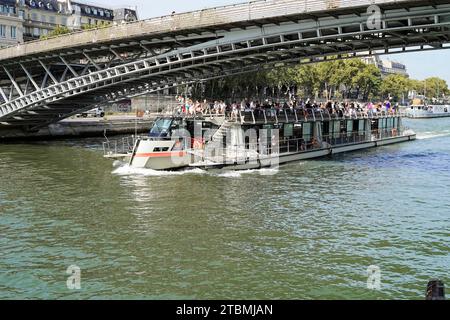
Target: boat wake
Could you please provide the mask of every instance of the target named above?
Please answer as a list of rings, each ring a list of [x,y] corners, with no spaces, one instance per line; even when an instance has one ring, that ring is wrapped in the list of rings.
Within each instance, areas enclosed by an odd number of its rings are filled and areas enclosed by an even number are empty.
[[[189,174],[204,174],[207,172],[198,168],[194,169],[189,169],[177,171],[160,171],[151,169],[139,168],[135,168],[131,167],[127,164],[121,166],[116,168],[113,172],[113,174],[121,176],[156,176],[154,177],[163,176],[179,176]]]
[[[263,176],[266,175],[268,176],[277,174],[279,171],[279,169],[271,168],[267,169],[258,169],[239,171],[226,171],[214,174],[212,174],[218,177],[229,178],[239,178],[243,176],[243,175],[247,175],[258,174]]]
[[[205,174],[216,177],[227,178],[239,178],[245,175],[258,174],[263,176],[266,175],[273,175],[278,173],[278,169],[273,168],[263,169],[259,169],[240,171],[208,171],[197,168],[190,168],[182,170],[176,171],[160,171],[151,169],[139,168],[135,168],[131,167],[127,164],[123,164],[119,166],[115,163],[115,168],[112,174],[120,176],[145,176],[149,177],[170,176],[195,175],[205,175]]]
[[[445,131],[437,132],[423,132],[418,134],[417,137],[418,140],[424,140],[438,138],[443,137],[450,136],[450,130],[443,130]]]

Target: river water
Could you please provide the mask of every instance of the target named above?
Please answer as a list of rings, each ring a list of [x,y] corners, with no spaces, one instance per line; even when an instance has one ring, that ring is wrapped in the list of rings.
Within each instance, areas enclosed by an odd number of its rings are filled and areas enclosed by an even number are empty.
[[[211,173],[198,170],[174,173],[160,173],[149,170],[134,171],[124,167],[114,168],[112,162],[102,158],[101,139],[42,142],[0,145],[0,299],[27,298],[52,299],[406,299],[423,299],[427,283],[431,278],[439,278],[449,285],[450,247],[450,118],[431,120],[410,120],[406,123],[418,133],[418,140],[414,142],[282,166],[278,172]],[[73,265],[81,268],[81,290],[69,290],[66,284],[68,267]],[[369,266],[378,266],[380,273],[374,275],[375,283],[380,279],[379,291],[367,289]]]

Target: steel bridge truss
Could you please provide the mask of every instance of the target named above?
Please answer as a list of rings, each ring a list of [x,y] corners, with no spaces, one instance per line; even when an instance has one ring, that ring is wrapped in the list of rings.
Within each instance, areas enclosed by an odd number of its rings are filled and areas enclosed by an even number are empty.
[[[190,33],[183,36],[144,39],[120,45],[100,45],[49,54],[41,57],[31,56],[4,63],[0,69],[0,125],[21,126],[29,130],[36,130],[85,110],[129,97],[157,91],[183,84],[275,67],[293,63],[313,63],[333,59],[342,59],[369,55],[442,49],[450,48],[450,4],[432,5],[383,11],[381,28],[372,30],[367,26],[368,15],[364,11],[341,15],[336,11],[325,17],[264,24],[211,32]]]

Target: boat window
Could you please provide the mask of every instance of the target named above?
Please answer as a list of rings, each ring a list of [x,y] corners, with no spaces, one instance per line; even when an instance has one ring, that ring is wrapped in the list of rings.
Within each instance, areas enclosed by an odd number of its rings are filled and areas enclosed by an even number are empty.
[[[333,124],[333,138],[339,138],[341,134],[341,122],[339,121],[334,121]]]
[[[153,137],[168,137],[169,135],[169,130],[171,126],[173,120],[171,119],[157,119],[153,127],[150,132],[150,136]]]
[[[360,134],[364,134],[365,132],[365,125],[366,121],[364,120],[359,120],[359,127],[358,125],[359,132]]]
[[[376,119],[372,121],[372,131],[377,130],[381,128],[379,125],[379,123],[382,121],[380,120]]]
[[[353,130],[353,120],[348,120],[347,123],[347,136],[352,136]]]
[[[161,148],[154,148],[153,152],[165,152],[169,151],[169,148],[167,147],[163,147]]]
[[[310,123],[304,123],[303,128],[303,139],[308,142],[312,140],[312,124]]]
[[[302,138],[302,126],[303,128],[302,124],[294,124],[294,137],[297,138]]]
[[[292,137],[294,134],[294,125],[292,124],[285,124],[284,127],[284,137]]]
[[[330,133],[330,122],[328,121],[326,121],[322,123],[322,136],[324,137],[328,137]]]

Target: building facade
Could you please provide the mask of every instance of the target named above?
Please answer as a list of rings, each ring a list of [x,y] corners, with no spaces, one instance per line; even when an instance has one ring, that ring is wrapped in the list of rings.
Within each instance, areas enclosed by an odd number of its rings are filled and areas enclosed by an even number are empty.
[[[126,9],[117,10],[117,18],[115,14],[116,10],[110,8],[106,8],[99,5],[89,4],[82,1],[60,0],[0,0],[10,2],[15,8],[17,15],[23,20],[23,40],[28,41],[35,40],[47,35],[51,32],[58,26],[68,27],[71,30],[80,30],[87,26],[97,26],[108,25],[121,21],[120,15],[123,10],[131,10],[131,14],[126,17],[134,16],[133,20],[137,20],[137,15],[136,10]]]
[[[17,44],[23,42],[23,19],[19,15],[16,4],[16,0],[0,0],[0,48],[1,48]]]
[[[17,7],[19,14],[23,19],[24,37],[24,41],[34,40],[47,35],[58,26],[66,26],[72,13],[69,5],[69,1],[63,0],[19,0],[17,3]]]
[[[407,66],[398,62],[382,59],[378,56],[371,56],[369,57],[362,58],[362,59],[365,63],[375,65],[380,70],[383,77],[394,74],[402,75],[409,78],[409,74],[407,72]]]
[[[113,23],[114,17],[114,10],[97,6],[87,4],[80,2],[71,2],[72,12],[72,18],[68,27],[72,29],[80,29],[84,26],[94,26],[109,25]]]

